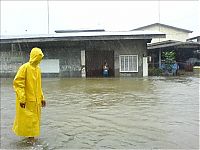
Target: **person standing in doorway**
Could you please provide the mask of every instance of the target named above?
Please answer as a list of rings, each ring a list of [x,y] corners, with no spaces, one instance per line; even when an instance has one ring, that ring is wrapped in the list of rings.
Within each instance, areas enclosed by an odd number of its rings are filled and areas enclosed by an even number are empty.
[[[108,77],[109,75],[109,68],[107,62],[105,62],[103,66],[103,77]]]
[[[40,127],[41,107],[46,107],[46,103],[44,99],[41,82],[41,71],[39,65],[44,55],[43,54],[41,49],[36,47],[36,48],[31,49],[29,62],[26,63],[21,66],[18,71],[13,81],[13,87],[16,93],[16,113],[12,130],[18,136],[28,137],[28,140],[32,143],[36,142],[35,141],[35,137],[40,135]]]

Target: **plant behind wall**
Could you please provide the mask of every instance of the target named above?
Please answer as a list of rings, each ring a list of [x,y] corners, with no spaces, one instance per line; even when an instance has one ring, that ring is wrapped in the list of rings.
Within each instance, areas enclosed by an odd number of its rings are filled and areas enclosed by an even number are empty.
[[[173,51],[165,51],[167,52],[162,52],[162,56],[164,60],[165,64],[165,69],[169,72],[173,71],[172,70],[172,65],[174,62],[176,57],[176,53]]]

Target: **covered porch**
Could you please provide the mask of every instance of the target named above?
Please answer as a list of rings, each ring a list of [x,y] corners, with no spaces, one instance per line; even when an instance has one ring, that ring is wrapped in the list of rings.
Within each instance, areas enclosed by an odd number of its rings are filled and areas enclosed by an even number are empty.
[[[200,57],[200,43],[196,42],[187,41],[187,42],[176,41],[172,40],[168,40],[168,41],[159,42],[155,43],[151,43],[147,45],[147,51],[149,58],[149,67],[152,67],[161,68],[162,60],[163,60],[162,53],[163,52],[170,51],[174,51],[176,54],[176,61],[178,64],[180,69],[187,71],[192,71],[192,67],[195,65],[199,65]]]

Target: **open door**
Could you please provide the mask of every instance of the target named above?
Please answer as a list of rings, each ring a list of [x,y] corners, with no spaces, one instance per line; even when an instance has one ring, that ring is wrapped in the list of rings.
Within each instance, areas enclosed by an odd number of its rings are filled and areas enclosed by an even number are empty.
[[[103,67],[105,60],[108,64],[109,68],[109,77],[114,77],[114,51],[86,51],[85,55],[86,59],[85,62],[86,60],[86,77],[103,77]]]

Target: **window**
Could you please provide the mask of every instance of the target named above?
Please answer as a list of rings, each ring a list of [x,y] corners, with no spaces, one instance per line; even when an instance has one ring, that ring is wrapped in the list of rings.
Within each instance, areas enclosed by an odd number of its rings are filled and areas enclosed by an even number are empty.
[[[119,56],[120,62],[120,72],[138,72],[138,55],[121,55]]]

